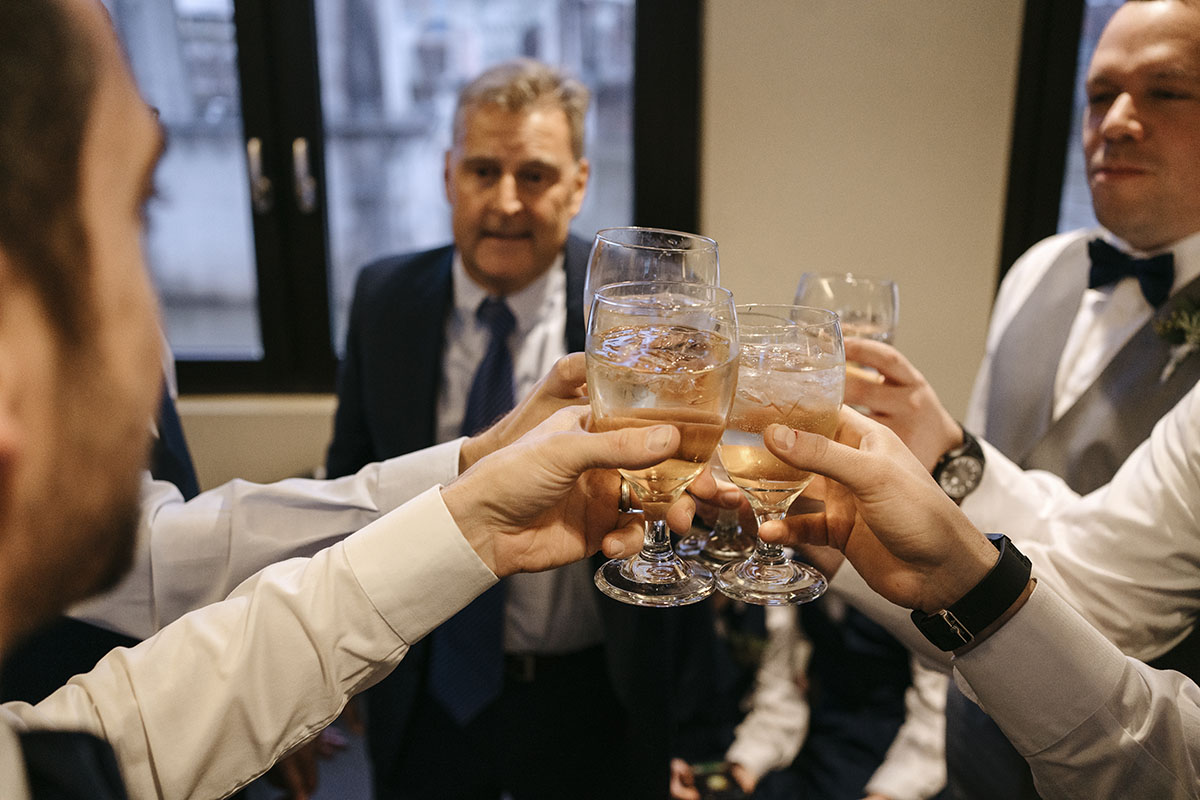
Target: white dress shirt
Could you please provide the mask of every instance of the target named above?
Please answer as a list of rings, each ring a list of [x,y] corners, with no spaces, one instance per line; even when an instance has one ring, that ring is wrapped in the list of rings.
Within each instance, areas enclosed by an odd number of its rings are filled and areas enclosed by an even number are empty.
[[[74,729],[99,735],[113,745],[131,798],[223,798],[266,770],[271,763],[327,726],[353,695],[379,680],[402,659],[410,646],[497,581],[463,537],[434,488],[310,559],[293,559],[275,564],[243,583],[227,600],[190,613],[133,649],[114,649],[88,674],[76,677],[37,706],[11,702],[0,707],[0,798],[26,800],[28,792],[14,731],[29,729]]]
[[[354,475],[332,480],[291,479],[263,486],[237,479],[185,502],[175,485],[143,475],[140,518],[132,570],[112,591],[74,607],[68,612],[73,617],[142,640],[191,610],[224,599],[240,582],[272,563],[297,556],[308,556],[339,540],[436,485],[450,483],[457,475],[462,438],[451,442],[367,466]]]
[[[1129,338],[1152,317],[1154,310],[1145,300],[1135,279],[1129,278],[1108,287],[1085,290],[1067,340],[1056,375],[1053,415],[1056,420],[1070,408],[1096,379]],[[1156,254],[1136,252],[1107,232],[1097,229],[1059,234],[1036,244],[1014,264],[1001,285],[990,323],[985,355],[978,373],[963,426],[977,434],[985,429],[992,359],[1011,320],[1065,249],[1074,241],[1102,236],[1121,249],[1139,257]],[[1004,515],[1035,511],[1042,506],[1052,506],[1059,494],[1073,495],[1062,479],[1050,472],[1038,470],[1023,471],[988,442],[981,440],[987,464],[980,484],[962,503],[963,510],[974,520],[1005,519]],[[1200,234],[1194,234],[1173,245],[1176,272],[1172,294],[1200,275]]]
[[[1200,610],[1200,389],[1196,387],[1156,425],[1149,439],[1132,453],[1109,484],[1084,497],[1064,494],[1030,514],[1017,503],[1003,518],[1003,529],[1031,559],[1039,583],[1029,602],[998,632],[953,663],[955,670],[1031,766],[1040,791],[1047,796],[1092,797],[1193,797],[1200,793],[1200,691],[1189,679],[1172,671],[1153,671],[1133,658],[1150,658],[1167,650],[1190,631]],[[831,582],[831,590],[846,597],[930,662],[946,664],[946,656],[932,647],[911,623],[908,612],[875,595],[856,572],[845,563]]]
[[[504,648],[506,652],[551,654],[578,651],[602,641],[602,623],[590,566],[586,561],[547,572],[512,576],[505,581]],[[504,298],[517,321],[509,342],[513,359],[515,399],[519,402],[566,352],[566,275],[561,254],[546,272],[529,286]],[[474,374],[488,347],[490,331],[476,319],[476,311],[488,293],[469,278],[456,249],[452,267],[453,305],[446,321],[442,376],[437,409],[437,433],[440,442],[459,437]]]

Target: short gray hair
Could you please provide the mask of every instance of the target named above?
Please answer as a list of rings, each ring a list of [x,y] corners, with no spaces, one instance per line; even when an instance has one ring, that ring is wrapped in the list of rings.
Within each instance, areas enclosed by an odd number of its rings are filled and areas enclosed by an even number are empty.
[[[531,58],[517,58],[489,68],[465,86],[460,93],[454,116],[453,142],[460,143],[465,133],[466,116],[471,112],[486,106],[497,106],[509,111],[525,111],[544,106],[557,107],[566,115],[570,131],[572,152],[577,161],[585,155],[585,119],[590,99],[590,91],[580,81],[557,68]]]

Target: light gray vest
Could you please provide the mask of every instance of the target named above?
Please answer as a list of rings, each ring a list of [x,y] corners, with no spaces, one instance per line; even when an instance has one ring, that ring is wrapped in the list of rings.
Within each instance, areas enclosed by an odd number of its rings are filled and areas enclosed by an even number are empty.
[[[1107,483],[1131,452],[1148,438],[1154,424],[1181,400],[1200,378],[1200,352],[1185,359],[1165,382],[1159,381],[1172,349],[1153,329],[1154,320],[1165,318],[1184,302],[1200,303],[1200,277],[1184,286],[1118,352],[1094,382],[1062,417],[1052,421],[1054,383],[1061,355],[1088,281],[1087,238],[1082,238],[1067,246],[1008,326],[994,355],[984,438],[1025,469],[1042,469],[1061,476],[1074,491],[1084,494]]]
[[[1178,290],[1113,358],[1100,375],[1060,419],[1052,420],[1053,389],[1059,362],[1086,285],[1089,267],[1086,236],[1067,246],[1003,333],[993,361],[984,437],[1022,468],[1047,470],[1063,478],[1073,490],[1083,495],[1109,482],[1124,460],[1150,435],[1152,428],[1200,381],[1200,352],[1187,357],[1164,383],[1159,379],[1170,358],[1171,346],[1154,331],[1153,324],[1188,302],[1200,304],[1200,277]],[[1200,674],[1200,625],[1172,651],[1151,662],[1151,666],[1176,669],[1196,679]]]

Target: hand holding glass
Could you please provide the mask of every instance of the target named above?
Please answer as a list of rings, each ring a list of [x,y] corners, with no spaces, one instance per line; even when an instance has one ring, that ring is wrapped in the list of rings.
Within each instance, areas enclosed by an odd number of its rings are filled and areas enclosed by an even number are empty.
[[[681,446],[673,457],[646,469],[620,471],[632,486],[643,508],[646,530],[642,551],[633,557],[609,561],[596,572],[595,583],[604,593],[623,602],[648,606],[677,606],[699,601],[714,591],[711,572],[703,566],[679,558],[672,549],[664,514],[705,466],[720,439],[731,404],[737,367],[738,337],[732,297],[726,289],[696,284],[665,282],[634,282],[609,285],[597,291],[591,310],[586,350],[588,387],[595,429],[604,430],[669,423],[681,430]]]
[[[835,432],[844,389],[845,365],[842,337],[837,316],[829,310],[781,305],[737,306],[740,351],[736,397],[718,452],[729,478],[748,499],[759,524],[781,518],[814,477],[812,473],[788,466],[769,452],[763,442],[763,432],[773,422],[831,437]],[[716,575],[717,587],[726,595],[752,604],[769,605],[805,602],[815,599],[828,587],[825,578],[814,567],[791,560],[779,545],[768,545],[758,537],[751,557],[725,565]]]

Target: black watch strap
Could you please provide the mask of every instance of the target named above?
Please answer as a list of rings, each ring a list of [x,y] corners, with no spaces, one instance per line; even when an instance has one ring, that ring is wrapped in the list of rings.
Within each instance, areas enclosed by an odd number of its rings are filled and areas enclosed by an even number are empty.
[[[1031,573],[1031,562],[1002,534],[987,534],[988,538],[1000,553],[999,558],[985,577],[961,598],[948,608],[929,614],[915,610],[911,614],[913,621],[924,636],[942,651],[952,651],[967,645],[982,631],[1002,616],[1023,593],[1029,581]]]

